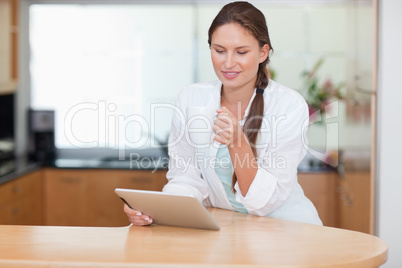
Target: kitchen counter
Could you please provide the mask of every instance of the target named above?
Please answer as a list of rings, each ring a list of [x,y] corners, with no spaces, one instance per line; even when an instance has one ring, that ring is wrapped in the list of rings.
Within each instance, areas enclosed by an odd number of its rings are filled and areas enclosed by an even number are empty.
[[[135,226],[111,228],[97,227],[12,226],[0,226],[0,267],[151,267],[315,267],[378,267],[387,261],[387,245],[377,237],[358,232],[262,217],[220,209],[209,208],[211,213],[221,226],[221,231],[214,231],[154,225],[150,226]]]
[[[24,175],[32,172],[40,168],[41,168],[42,165],[36,162],[27,160],[26,158],[11,158],[9,159],[3,159],[0,163],[0,185],[7,182]]]
[[[13,158],[0,161],[0,184],[4,183],[36,170],[42,167],[51,167],[63,169],[102,169],[137,170],[148,170],[152,171],[161,170],[167,170],[168,166],[168,158],[161,156],[144,156],[132,158],[125,158],[123,161],[116,158],[103,158],[99,159],[95,158],[73,158],[58,158],[45,164],[28,160],[25,158]],[[323,165],[319,160],[311,160],[311,158],[305,158],[298,168],[299,173],[313,173],[336,172],[336,168],[327,165]]]
[[[84,159],[57,159],[51,162],[48,166],[57,168],[78,169],[115,169],[138,170],[160,170],[167,169],[168,165],[168,159],[156,158],[143,158],[139,160],[120,160],[116,159],[110,160]]]
[[[87,150],[71,149],[67,149],[59,150],[57,154],[57,158],[49,163],[49,166],[57,168],[76,169],[115,169],[138,170],[162,170],[168,168],[168,158],[167,153],[165,150],[158,148],[152,148],[148,149],[128,150],[121,155],[120,155],[118,150],[108,149]]]
[[[49,165],[56,168],[79,169],[122,169],[145,170],[166,170],[168,167],[168,160],[167,151],[157,148],[152,149],[145,149],[130,151],[126,151],[120,158],[118,151],[114,150],[101,149],[97,150],[85,150],[81,151],[76,149],[64,149],[58,152],[58,157]],[[324,163],[309,153],[307,153],[305,157],[301,162],[297,170],[302,173],[331,172],[336,171],[336,168]]]

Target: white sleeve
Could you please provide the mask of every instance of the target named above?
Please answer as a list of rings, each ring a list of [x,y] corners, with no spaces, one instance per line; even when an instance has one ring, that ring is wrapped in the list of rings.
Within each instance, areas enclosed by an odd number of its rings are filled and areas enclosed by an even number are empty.
[[[236,194],[236,200],[241,203],[250,213],[261,216],[266,216],[283,204],[288,198],[297,180],[297,168],[306,151],[304,144],[306,140],[306,133],[309,120],[307,104],[302,106],[287,114],[281,119],[276,118],[277,123],[273,129],[271,124],[270,134],[265,142],[268,146],[259,153],[258,162],[258,171],[245,197],[243,197],[237,182],[235,186]]]
[[[197,162],[195,158],[195,148],[188,143],[185,131],[185,110],[186,105],[181,101],[179,96],[176,106],[178,109],[173,114],[172,126],[169,138],[169,168],[167,175],[168,183],[164,186],[163,191],[164,192],[189,195],[197,198],[201,202],[208,197],[208,188],[207,184],[201,175],[201,172],[197,165]]]

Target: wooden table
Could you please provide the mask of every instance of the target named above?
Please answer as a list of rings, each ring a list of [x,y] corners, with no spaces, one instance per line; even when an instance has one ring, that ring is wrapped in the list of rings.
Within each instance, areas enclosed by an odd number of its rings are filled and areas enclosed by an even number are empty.
[[[217,209],[210,209],[210,211],[222,227],[220,231],[213,231],[163,226],[103,228],[95,227],[10,226],[0,226],[0,267],[14,268],[19,267],[174,267],[365,267],[378,267],[387,260],[387,245],[377,237],[357,232],[261,217]]]

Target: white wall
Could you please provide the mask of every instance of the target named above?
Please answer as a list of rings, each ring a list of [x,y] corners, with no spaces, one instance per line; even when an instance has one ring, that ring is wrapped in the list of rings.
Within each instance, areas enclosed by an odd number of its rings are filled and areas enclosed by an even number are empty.
[[[402,121],[401,117],[402,87],[402,37],[401,32],[402,18],[401,14],[402,8],[402,0],[379,0],[379,48],[378,113],[377,120],[378,124],[377,135],[378,139],[377,143],[378,149],[377,161],[378,161],[377,187],[378,235],[389,245],[389,258],[387,262],[383,267],[402,267],[402,162]]]
[[[0,0],[0,67],[1,65],[0,72],[0,94],[5,92],[4,85],[10,82],[11,78],[11,71],[9,67],[11,66],[10,47],[11,42],[10,39],[10,10],[9,3],[4,0]]]

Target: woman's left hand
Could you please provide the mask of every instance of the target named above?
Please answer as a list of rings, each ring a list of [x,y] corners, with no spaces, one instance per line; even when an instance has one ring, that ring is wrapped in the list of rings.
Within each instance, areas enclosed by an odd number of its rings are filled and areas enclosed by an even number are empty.
[[[213,129],[216,133],[214,139],[218,142],[230,146],[237,145],[241,140],[242,130],[240,125],[236,118],[231,111],[230,111],[225,107],[221,107],[218,111],[217,109],[218,114],[217,118],[214,123]]]

